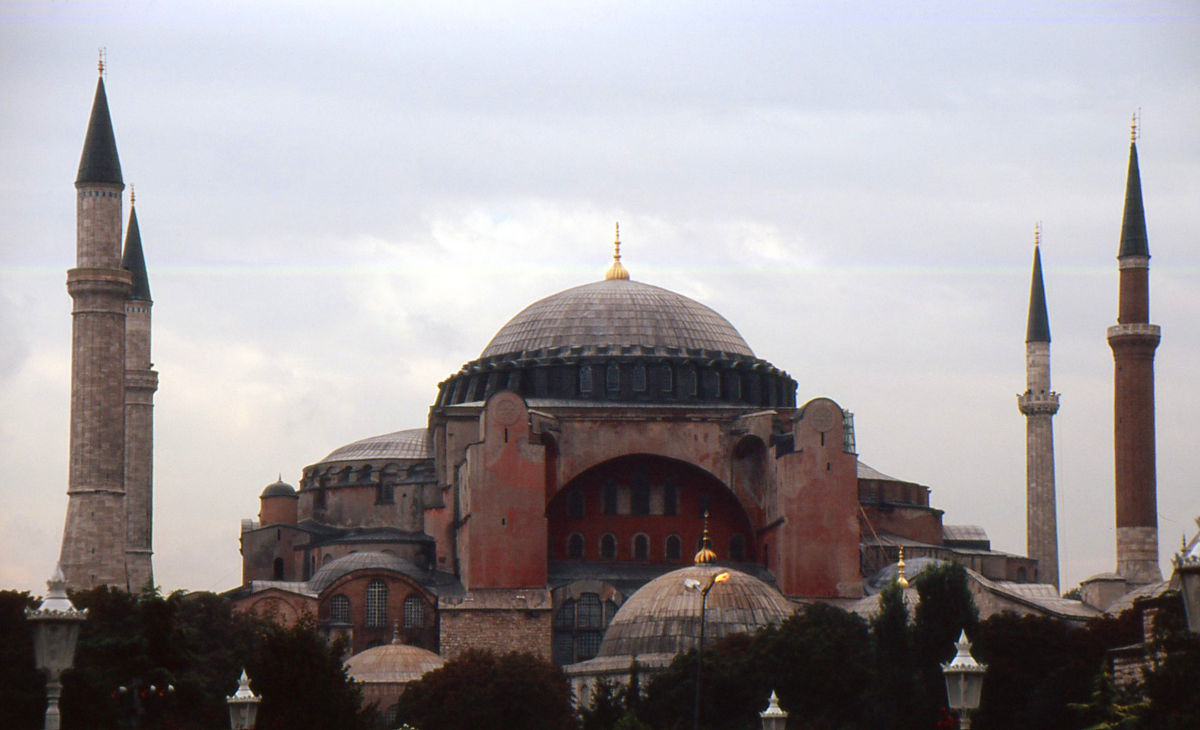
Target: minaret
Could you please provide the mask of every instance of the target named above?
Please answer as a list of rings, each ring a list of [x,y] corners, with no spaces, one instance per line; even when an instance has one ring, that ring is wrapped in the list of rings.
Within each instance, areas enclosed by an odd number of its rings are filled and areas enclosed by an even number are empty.
[[[1149,323],[1149,255],[1137,153],[1135,124],[1132,130],[1123,219],[1119,251],[1119,305],[1118,324],[1107,329],[1107,337],[1115,362],[1114,390],[1115,493],[1117,541],[1117,572],[1133,584],[1147,584],[1161,580],[1158,558],[1153,360],[1160,338],[1160,327]]]
[[[125,466],[126,512],[126,561],[129,589],[135,591],[153,584],[152,558],[153,432],[153,399],[158,383],[158,373],[151,368],[151,313],[152,303],[133,194],[131,186],[131,211],[127,228],[122,267],[131,273],[132,285],[129,297],[125,303]]]
[[[1018,398],[1019,409],[1026,417],[1027,534],[1027,554],[1038,561],[1037,582],[1059,586],[1055,474],[1052,418],[1059,408],[1059,394],[1051,390],[1050,375],[1050,333],[1040,257],[1040,226],[1035,229],[1035,243],[1026,336],[1026,361],[1027,389]]]
[[[131,291],[131,273],[121,267],[121,223],[123,180],[107,104],[102,64],[75,185],[77,192],[77,266],[67,272],[67,289],[73,301],[70,448],[67,514],[60,561],[68,586],[78,589],[107,584],[127,589],[124,467],[125,413],[125,303]]]

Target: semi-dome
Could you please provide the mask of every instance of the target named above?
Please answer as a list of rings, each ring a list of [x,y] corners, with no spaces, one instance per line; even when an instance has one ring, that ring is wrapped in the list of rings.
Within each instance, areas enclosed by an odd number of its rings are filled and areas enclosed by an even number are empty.
[[[711,564],[691,566],[667,573],[646,584],[627,599],[617,612],[604,636],[599,652],[600,657],[622,657],[656,655],[672,655],[694,648],[698,642],[701,594],[688,586],[689,580],[705,585],[716,573],[729,572],[729,578],[713,587],[708,595],[705,634],[713,639],[737,633],[750,633],[769,625],[781,622],[794,612],[794,607],[776,588],[744,572]]]
[[[309,582],[310,589],[315,593],[320,593],[342,577],[356,571],[365,570],[387,570],[402,574],[419,581],[428,579],[428,575],[407,560],[392,554],[372,551],[359,551],[331,560],[315,572]]]
[[[266,486],[260,495],[260,499],[265,499],[275,497],[298,497],[297,490],[291,485],[286,483],[280,478],[276,481]]]
[[[581,348],[585,352],[604,352],[627,347],[672,349],[681,352],[706,350],[744,357],[754,357],[752,350],[732,324],[714,310],[694,300],[663,288],[628,279],[614,278],[575,287],[544,298],[526,307],[499,330],[482,352],[482,358],[567,348]]]
[[[427,428],[417,428],[388,433],[359,440],[337,448],[321,460],[318,464],[327,464],[332,462],[399,459],[424,459],[431,456]]]

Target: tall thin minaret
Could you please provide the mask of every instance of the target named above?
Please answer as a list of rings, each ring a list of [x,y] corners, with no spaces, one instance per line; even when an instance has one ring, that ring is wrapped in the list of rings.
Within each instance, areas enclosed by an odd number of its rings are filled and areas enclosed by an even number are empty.
[[[1059,408],[1059,394],[1051,390],[1050,375],[1050,333],[1040,255],[1040,226],[1035,229],[1035,244],[1026,338],[1026,361],[1027,389],[1018,398],[1019,409],[1026,417],[1027,450],[1026,455],[1027,497],[1027,551],[1029,556],[1038,560],[1037,582],[1059,586],[1055,474],[1052,418]]]
[[[121,232],[123,179],[109,113],[102,64],[75,185],[77,192],[77,266],[67,272],[67,287],[72,300],[72,368],[68,505],[60,561],[68,586],[76,588],[110,585],[128,589],[125,561],[126,535],[124,470],[125,460],[125,304],[131,292],[132,275],[121,266]]]
[[[126,326],[125,331],[126,366],[125,373],[125,468],[126,506],[126,560],[129,589],[135,591],[153,584],[152,554],[153,436],[153,399],[158,383],[158,373],[151,367],[151,314],[152,302],[133,194],[131,187],[131,211],[127,228],[122,267],[131,273],[132,285],[129,297],[125,303]]]
[[[1136,118],[1131,139],[1119,256],[1119,305],[1118,324],[1107,329],[1107,337],[1115,362],[1114,391],[1115,494],[1117,542],[1117,572],[1133,584],[1147,584],[1161,580],[1158,557],[1153,359],[1160,340],[1160,327],[1149,323],[1149,254],[1136,144]]]

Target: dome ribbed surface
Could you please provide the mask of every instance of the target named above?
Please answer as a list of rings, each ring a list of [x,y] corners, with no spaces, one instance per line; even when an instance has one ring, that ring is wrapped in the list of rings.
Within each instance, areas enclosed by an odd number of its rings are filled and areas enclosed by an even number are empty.
[[[725,318],[705,305],[666,289],[626,279],[607,279],[566,290],[531,304],[501,328],[482,352],[481,358],[556,348],[582,347],[586,350],[629,346],[677,348],[681,350],[702,349],[749,357],[754,353],[739,333]]]
[[[706,614],[706,642],[737,633],[749,633],[784,620],[794,612],[794,606],[775,588],[746,573],[714,565],[692,566],[667,573],[646,584],[626,600],[612,620],[600,647],[599,656],[640,656],[654,654],[674,654],[694,648],[698,643],[700,624],[701,594],[685,587],[685,581],[692,579],[703,585],[715,574],[725,571],[730,573],[729,580],[715,585],[709,593]]]
[[[400,431],[374,436],[339,447],[325,457],[319,464],[342,461],[352,461],[376,459],[423,459],[431,456],[427,429],[419,428]]]
[[[345,662],[349,676],[356,681],[367,683],[404,683],[419,680],[425,673],[442,667],[445,662],[439,655],[420,647],[396,643],[371,648],[353,656]]]

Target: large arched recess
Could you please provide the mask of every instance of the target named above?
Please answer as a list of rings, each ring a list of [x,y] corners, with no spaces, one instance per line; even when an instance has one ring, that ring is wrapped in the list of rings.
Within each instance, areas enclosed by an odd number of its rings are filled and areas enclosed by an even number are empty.
[[[563,485],[548,505],[550,561],[598,561],[685,564],[691,563],[704,529],[703,511],[708,510],[710,535],[719,560],[754,561],[757,556],[757,546],[751,521],[730,488],[706,471],[685,462],[651,454],[634,454],[616,458],[591,467]],[[670,550],[671,537],[678,538],[678,555]],[[616,547],[611,556],[604,551],[606,543]],[[644,553],[639,555],[639,541],[647,547]],[[572,549],[582,544],[582,551]]]

